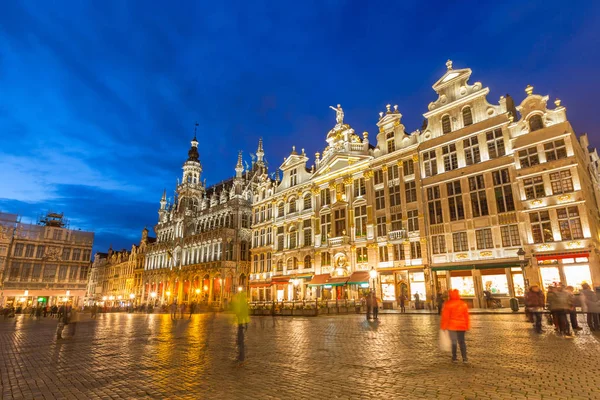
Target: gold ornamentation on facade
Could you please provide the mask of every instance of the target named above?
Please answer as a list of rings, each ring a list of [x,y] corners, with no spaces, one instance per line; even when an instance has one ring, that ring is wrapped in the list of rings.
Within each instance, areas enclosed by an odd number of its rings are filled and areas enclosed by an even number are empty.
[[[356,160],[352,158],[349,158],[348,161],[348,165],[352,165],[356,163]]]
[[[567,247],[571,249],[580,248],[584,247],[583,246],[583,243],[580,241],[572,241],[567,243]]]
[[[412,158],[414,162],[418,162],[419,158],[418,154],[414,154],[412,157]]]
[[[531,203],[530,203],[532,207],[537,207],[542,205],[543,203],[543,201],[538,199],[531,201]]]
[[[421,237],[420,240],[421,243],[423,244],[427,243],[427,238],[423,237]]]
[[[351,185],[353,183],[353,179],[352,176],[348,176],[344,177],[343,181],[344,185]]]
[[[336,184],[333,180],[332,182],[330,182],[328,186],[330,190],[334,190],[336,188]]]
[[[320,192],[320,188],[315,186],[312,186],[310,190],[313,195],[318,195]]]
[[[543,244],[539,246],[539,250],[542,251],[546,251],[551,250],[552,247],[548,244]]]
[[[379,132],[384,132],[385,130],[383,126],[380,126],[379,128]]]
[[[403,161],[401,160],[397,162],[396,165],[400,168],[402,168],[403,164]]]
[[[490,257],[494,254],[493,253],[492,251],[482,251],[484,252],[480,252],[480,257]]]
[[[563,202],[570,201],[572,198],[573,197],[569,194],[565,194],[557,197],[558,201]]]
[[[399,126],[400,124],[399,120],[397,120],[394,124],[394,126]]]
[[[382,171],[385,172],[387,172],[388,168],[388,167],[385,163],[382,167]]]
[[[366,181],[371,179],[372,177],[373,179],[374,174],[372,170],[368,170],[364,172],[363,176]]]
[[[462,253],[455,255],[456,260],[457,259],[465,259],[469,258],[468,254]]]

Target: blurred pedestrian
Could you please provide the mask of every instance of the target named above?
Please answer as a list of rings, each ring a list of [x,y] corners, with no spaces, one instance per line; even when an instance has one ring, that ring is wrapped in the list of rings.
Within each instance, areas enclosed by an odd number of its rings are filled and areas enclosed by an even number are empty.
[[[552,314],[554,323],[558,330],[559,334],[564,336],[566,338],[572,338],[567,317],[567,314],[570,312],[571,306],[569,294],[564,290],[562,286],[558,286],[549,288],[548,297],[548,306]]]
[[[196,304],[194,300],[190,305],[190,308],[189,319],[191,319],[193,312],[194,314],[195,308],[195,306]]]
[[[405,313],[406,311],[405,306],[406,296],[403,294],[402,293],[399,297],[399,301],[401,313]]]
[[[174,300],[170,306],[170,313],[172,321],[177,319],[177,307],[176,300],[175,302]]]
[[[186,305],[183,301],[180,305],[180,319],[183,319],[184,317],[184,316],[186,309]]]
[[[245,362],[245,331],[247,330],[249,321],[250,320],[249,315],[248,301],[244,292],[239,292],[233,297],[232,305],[237,321],[237,337],[238,355],[237,359],[241,367]]]
[[[583,312],[586,312],[587,322],[588,326],[591,331],[600,331],[600,304],[598,300],[597,294],[592,290],[589,284],[585,283],[582,286],[581,294],[582,298],[581,304]]]
[[[579,325],[577,320],[577,316],[576,307],[581,305],[577,298],[576,298],[574,294],[574,290],[573,286],[566,286],[566,292],[569,297],[569,301],[572,307],[569,310],[569,315],[571,327],[574,331],[579,331],[583,329]]]
[[[437,295],[436,296],[436,300],[438,312],[438,315],[441,315],[442,310],[444,302],[444,296],[442,292],[443,291],[438,291]]]
[[[526,310],[532,317],[535,330],[538,333],[542,333],[542,314],[544,310],[545,302],[545,298],[543,293],[538,285],[532,285],[528,291],[525,295],[525,304]]]
[[[460,298],[459,291],[455,289],[449,293],[449,300],[445,302],[441,316],[441,329],[449,331],[452,344],[452,361],[457,363],[457,344],[460,348],[463,364],[468,362],[465,337],[466,331],[470,330],[470,318],[467,304],[462,300]]]
[[[71,307],[69,312],[68,315],[69,315],[68,320],[68,327],[69,337],[74,337],[75,333],[76,333],[77,323],[78,323],[80,319],[80,315],[79,310],[75,307]]]
[[[371,317],[373,310],[373,299],[372,292],[369,292],[366,297],[366,319],[370,321]]]
[[[378,308],[379,310],[378,304],[378,300],[375,291],[373,291],[372,294],[373,313],[373,315],[374,320],[376,320],[378,319]]]

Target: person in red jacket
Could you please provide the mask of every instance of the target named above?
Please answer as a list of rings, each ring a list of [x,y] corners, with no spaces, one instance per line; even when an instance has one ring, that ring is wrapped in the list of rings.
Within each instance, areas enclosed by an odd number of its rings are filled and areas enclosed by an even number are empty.
[[[441,329],[449,331],[452,344],[452,361],[457,362],[457,343],[460,348],[463,363],[468,363],[465,336],[466,331],[470,330],[470,318],[467,304],[461,300],[458,290],[454,289],[449,294],[449,299],[443,306],[441,317]]]

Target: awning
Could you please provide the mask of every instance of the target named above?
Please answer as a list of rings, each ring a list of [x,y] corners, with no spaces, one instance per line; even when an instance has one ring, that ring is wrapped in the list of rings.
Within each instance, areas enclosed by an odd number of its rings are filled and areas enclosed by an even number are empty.
[[[308,284],[308,286],[317,286],[326,284],[326,280],[330,279],[330,274],[323,274],[319,275],[314,275],[311,280]]]
[[[556,259],[576,258],[585,257],[589,257],[589,252],[577,252],[575,253],[562,253],[540,254],[534,254],[534,256],[538,261]]]
[[[345,276],[347,277],[337,277],[331,278],[326,281],[325,285],[334,286],[342,286],[346,284],[349,277]]]
[[[289,282],[290,278],[286,276],[287,277],[273,277],[272,280],[272,284],[284,284]]]
[[[265,282],[260,282],[262,283],[250,283],[250,287],[256,288],[265,287],[269,287],[273,284]]]
[[[347,284],[355,284],[368,283],[370,278],[369,273],[369,271],[355,271],[357,272],[353,272],[347,282]]]
[[[477,264],[473,263],[463,264],[453,264],[432,266],[432,271],[444,271],[467,270],[471,270],[476,269],[480,270],[484,269],[501,268],[505,268],[520,267],[521,265],[519,261],[510,261],[512,262],[494,263],[481,263]]]

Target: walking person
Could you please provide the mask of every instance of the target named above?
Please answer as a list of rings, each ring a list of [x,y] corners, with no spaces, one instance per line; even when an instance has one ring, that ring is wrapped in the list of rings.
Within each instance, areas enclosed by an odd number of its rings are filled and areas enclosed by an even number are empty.
[[[373,291],[372,294],[373,315],[374,320],[377,320],[378,318],[378,300],[375,291]]]
[[[405,306],[406,296],[403,294],[402,293],[399,297],[399,301],[401,313],[405,313],[406,311]]]
[[[591,288],[589,284],[585,283],[582,286],[581,294],[582,298],[581,304],[583,312],[586,312],[587,322],[590,331],[600,331],[600,303],[598,302],[598,298],[595,292]]]
[[[78,323],[80,319],[80,315],[79,310],[75,307],[71,307],[69,312],[68,315],[69,315],[68,320],[68,326],[69,338],[74,337],[74,336],[76,332],[77,323]]]
[[[367,321],[371,319],[371,315],[373,311],[373,301],[372,292],[369,292],[366,297],[366,317]]]
[[[441,315],[442,310],[444,302],[444,296],[442,292],[440,291],[439,290],[436,296],[436,300],[438,312],[438,315]]]
[[[180,319],[183,319],[184,317],[184,316],[186,309],[186,305],[183,301],[180,306]]]
[[[195,301],[190,304],[190,308],[189,319],[191,319],[193,312],[194,314],[195,308]]]
[[[548,305],[553,317],[556,326],[560,335],[562,335],[566,338],[572,338],[567,317],[567,313],[569,313],[571,308],[570,299],[568,294],[561,285],[557,287],[553,287],[548,294]]]
[[[444,305],[441,316],[441,323],[440,325],[442,330],[448,330],[450,335],[452,350],[452,361],[457,363],[457,344],[460,349],[463,363],[468,363],[465,335],[466,331],[470,330],[470,318],[467,304],[461,299],[458,290],[455,289],[450,292],[448,301]]]
[[[543,293],[538,285],[532,285],[528,291],[525,295],[525,304],[526,310],[532,318],[535,330],[538,333],[542,333],[542,313],[544,309],[545,303],[545,298]]]
[[[177,305],[175,301],[174,300],[170,306],[170,312],[171,318],[172,320],[176,320],[177,316]]]
[[[232,303],[232,307],[236,317],[237,323],[237,338],[236,343],[238,347],[238,355],[237,360],[239,366],[243,366],[245,362],[245,332],[247,331],[249,320],[249,313],[248,302],[245,293],[239,292],[234,297]]]
[[[579,304],[578,298],[576,298],[574,294],[574,290],[573,286],[566,286],[566,292],[568,296],[571,307],[569,310],[569,316],[571,327],[574,331],[579,331],[583,329],[579,325],[577,319],[577,315],[576,308]]]

